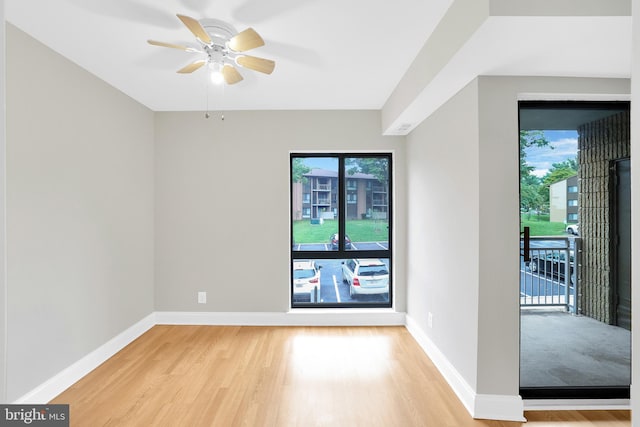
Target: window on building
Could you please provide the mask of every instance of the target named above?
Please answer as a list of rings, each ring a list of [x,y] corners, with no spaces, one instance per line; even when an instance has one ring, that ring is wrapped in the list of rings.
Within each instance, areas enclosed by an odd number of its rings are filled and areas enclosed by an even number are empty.
[[[567,201],[569,207],[574,207],[578,206],[578,200],[576,199],[571,199]]]
[[[576,213],[571,213],[567,215],[568,222],[569,221],[578,221],[578,214]]]
[[[577,193],[578,191],[578,187],[576,186],[568,186],[567,188],[567,192],[570,193]]]
[[[291,285],[291,307],[390,307],[392,299],[391,208],[392,199],[391,188],[391,154],[351,154],[342,153],[330,155],[296,154],[291,155]],[[297,206],[304,200],[298,195],[310,193],[310,206]]]

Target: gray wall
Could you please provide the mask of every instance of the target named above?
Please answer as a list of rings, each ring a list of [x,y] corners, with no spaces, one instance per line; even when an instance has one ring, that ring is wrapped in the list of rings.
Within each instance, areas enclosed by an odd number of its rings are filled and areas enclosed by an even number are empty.
[[[13,401],[89,353],[153,311],[153,113],[7,23],[7,163],[7,188],[8,342],[7,400]]]
[[[407,158],[408,228],[410,232],[407,239],[407,312],[446,357],[470,386],[475,387],[477,379],[477,364],[475,356],[478,348],[477,318],[478,314],[479,234],[478,222],[479,210],[478,183],[479,176],[478,113],[478,86],[476,80],[464,88],[410,134],[407,141]],[[428,327],[428,313],[433,315],[433,328]]]
[[[395,267],[395,309],[405,311],[404,242],[405,228],[404,137],[386,137],[380,135],[380,114],[375,111],[246,111],[225,113],[224,122],[217,113],[207,120],[202,113],[156,113],[156,297],[155,308],[160,311],[279,312],[289,311],[289,228],[291,211],[289,205],[289,153],[293,151],[394,151],[395,177],[395,258],[401,262]],[[208,305],[197,304],[197,291],[207,291]]]
[[[6,251],[5,244],[6,240],[5,217],[5,208],[6,192],[3,191],[0,195],[0,402],[6,402],[6,338],[7,334],[6,313],[7,308],[6,293],[6,272],[5,257]],[[5,188],[5,126],[6,122],[5,111],[6,100],[5,39],[4,0],[0,0],[0,188]]]
[[[476,394],[517,396],[519,383],[519,250],[518,131],[517,102],[519,98],[546,99],[561,93],[567,99],[596,99],[629,93],[629,79],[598,79],[507,77],[480,77],[466,86],[409,135],[407,148],[408,198],[407,278],[408,314],[442,352]],[[428,328],[427,317],[429,312],[433,313],[433,328]]]

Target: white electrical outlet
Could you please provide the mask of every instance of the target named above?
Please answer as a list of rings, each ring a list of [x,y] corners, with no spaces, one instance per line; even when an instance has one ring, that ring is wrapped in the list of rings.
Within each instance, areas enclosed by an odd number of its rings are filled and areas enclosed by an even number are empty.
[[[198,303],[202,304],[206,304],[207,300],[207,293],[205,292],[198,292]]]
[[[433,327],[433,315],[430,311],[428,314],[428,327],[431,328]]]

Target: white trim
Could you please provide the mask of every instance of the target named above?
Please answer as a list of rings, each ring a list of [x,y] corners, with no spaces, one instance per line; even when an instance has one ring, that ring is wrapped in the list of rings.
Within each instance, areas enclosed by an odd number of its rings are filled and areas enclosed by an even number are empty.
[[[305,309],[303,310],[292,310],[288,312],[162,312],[156,312],[156,324],[185,325],[236,325],[259,326],[405,326],[405,313],[400,313],[390,309]]]
[[[152,313],[90,353],[15,401],[12,403],[19,404],[29,404],[44,403],[48,402],[86,375],[155,325],[155,313]]]
[[[487,395],[477,394],[467,382],[411,316],[406,315],[406,328],[411,334],[440,372],[459,399],[473,418],[513,421],[525,421],[523,404],[520,396]]]
[[[473,418],[494,420],[515,421],[525,422],[523,400],[519,395],[514,396],[508,395],[498,395],[476,394],[475,399],[475,406],[472,414]]]
[[[529,400],[523,400],[525,411],[553,411],[557,410],[561,411],[570,410],[631,410],[631,404],[630,399],[539,399],[533,399]]]
[[[406,328],[435,365],[469,413],[473,416],[475,396],[475,392],[472,388],[421,328],[415,320],[410,315],[406,315]]]

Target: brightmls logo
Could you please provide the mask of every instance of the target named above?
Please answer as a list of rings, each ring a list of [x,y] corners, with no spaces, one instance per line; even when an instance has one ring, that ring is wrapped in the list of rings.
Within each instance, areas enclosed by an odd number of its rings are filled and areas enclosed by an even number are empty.
[[[69,405],[57,404],[51,405],[0,405],[0,427],[21,426],[54,427],[69,427]]]

